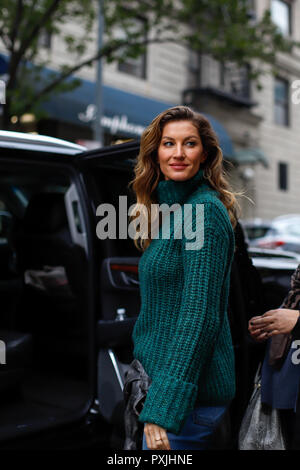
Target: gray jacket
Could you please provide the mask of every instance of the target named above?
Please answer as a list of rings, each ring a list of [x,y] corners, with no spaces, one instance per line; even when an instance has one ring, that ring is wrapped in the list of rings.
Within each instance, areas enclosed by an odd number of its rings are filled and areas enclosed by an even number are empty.
[[[134,359],[125,374],[125,382],[123,391],[125,404],[125,409],[124,416],[126,437],[125,439],[124,450],[137,450],[142,448],[143,429],[144,425],[138,421],[139,414],[141,413],[148,390],[151,383],[151,380],[145,371],[141,363],[136,359]]]

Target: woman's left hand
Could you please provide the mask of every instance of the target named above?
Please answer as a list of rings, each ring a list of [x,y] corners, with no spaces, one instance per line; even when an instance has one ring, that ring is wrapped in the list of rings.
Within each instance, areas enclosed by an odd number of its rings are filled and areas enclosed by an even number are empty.
[[[296,324],[299,317],[299,310],[285,309],[277,309],[273,310],[270,310],[261,316],[257,317],[253,317],[249,322],[249,329],[250,333],[254,336],[260,337],[263,335],[267,334],[268,337],[280,334],[290,333],[293,329]]]
[[[170,444],[169,441],[166,430],[163,428],[155,424],[151,423],[145,423],[144,430],[147,445],[148,449],[153,450],[171,450]]]

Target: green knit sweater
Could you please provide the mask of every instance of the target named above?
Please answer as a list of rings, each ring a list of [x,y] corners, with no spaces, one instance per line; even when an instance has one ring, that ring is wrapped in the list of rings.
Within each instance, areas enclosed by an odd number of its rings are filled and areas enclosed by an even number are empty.
[[[210,406],[228,404],[235,395],[234,355],[227,313],[231,264],[234,251],[234,235],[226,208],[218,198],[218,193],[211,188],[203,177],[201,168],[190,180],[179,182],[168,180],[160,181],[156,190],[157,203],[179,204],[181,212],[185,204],[191,204],[193,208],[192,217],[183,218],[182,226],[191,224],[186,229],[182,228],[182,238],[174,236],[175,219],[171,216],[170,239],[162,239],[161,226],[157,238],[153,239],[140,258],[139,271],[141,302],[141,309],[133,331],[134,355],[141,363],[152,380],[139,421],[154,423],[178,435],[189,413],[198,405]],[[196,232],[196,204],[201,204],[204,209],[204,241],[201,249],[186,249],[186,244],[191,242],[188,229]]]

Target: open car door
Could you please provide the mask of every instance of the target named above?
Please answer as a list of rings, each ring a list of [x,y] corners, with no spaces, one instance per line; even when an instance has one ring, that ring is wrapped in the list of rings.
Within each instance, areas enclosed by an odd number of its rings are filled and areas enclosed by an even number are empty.
[[[93,229],[95,240],[95,276],[96,284],[94,294],[95,311],[94,324],[95,346],[96,355],[95,362],[95,385],[99,411],[102,416],[111,427],[110,445],[114,448],[122,450],[124,442],[124,408],[123,395],[124,375],[133,358],[133,346],[131,338],[133,328],[140,310],[140,299],[138,273],[138,267],[139,259],[142,253],[135,247],[134,240],[124,233],[120,238],[119,233],[121,216],[127,228],[128,222],[128,209],[134,202],[134,196],[128,185],[133,178],[133,163],[139,149],[138,143],[131,143],[87,152],[78,157],[78,164],[81,170],[89,196],[94,224]],[[116,233],[109,233],[109,226],[107,232],[107,236],[100,236],[97,227],[103,218],[96,215],[110,209],[114,219],[110,221],[116,229]],[[120,196],[124,197],[120,206]],[[104,209],[99,211],[101,204]]]
[[[98,369],[98,378],[97,383],[99,406],[104,418],[109,421],[113,428],[113,439],[115,443],[121,445],[123,436],[124,407],[123,398],[124,374],[133,359],[131,334],[139,312],[140,301],[138,277],[138,264],[139,258],[134,257],[126,258],[111,257],[103,260],[101,268],[101,310],[103,314],[97,323],[96,340],[98,351],[97,365]]]

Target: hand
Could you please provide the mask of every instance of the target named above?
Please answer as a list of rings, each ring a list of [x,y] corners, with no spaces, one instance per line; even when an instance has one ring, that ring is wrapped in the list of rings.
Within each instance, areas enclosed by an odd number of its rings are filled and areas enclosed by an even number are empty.
[[[144,430],[147,445],[148,449],[155,450],[171,450],[168,437],[165,429],[159,426],[152,423],[145,423]]]
[[[257,316],[251,318],[248,324],[248,329],[252,339],[258,342],[262,342],[266,340],[268,337],[268,333],[264,331],[261,325],[256,323],[257,320],[261,319],[261,316]]]
[[[249,322],[249,331],[253,339],[257,341],[262,341],[274,335],[290,333],[293,329],[296,324],[299,317],[299,310],[285,309],[268,310],[264,315],[257,317],[253,317]]]

